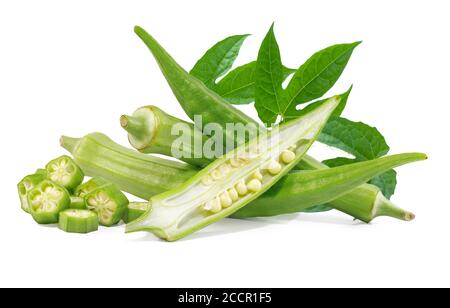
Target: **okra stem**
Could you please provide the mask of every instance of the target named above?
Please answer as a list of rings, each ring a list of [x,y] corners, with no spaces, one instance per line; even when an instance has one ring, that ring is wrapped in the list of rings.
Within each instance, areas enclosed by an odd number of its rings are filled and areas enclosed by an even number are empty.
[[[147,126],[144,119],[137,117],[122,115],[120,119],[120,123],[122,127],[123,128],[127,131],[134,136],[139,137],[143,137],[141,133],[147,129]]]

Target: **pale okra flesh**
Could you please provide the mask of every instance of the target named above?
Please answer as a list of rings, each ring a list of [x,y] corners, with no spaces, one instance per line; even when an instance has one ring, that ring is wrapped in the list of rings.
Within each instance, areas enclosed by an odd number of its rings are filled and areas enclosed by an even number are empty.
[[[99,230],[98,229],[98,219],[97,215],[93,212],[88,210],[78,209],[69,209],[60,213],[59,218],[59,228],[64,231],[70,233],[77,233],[84,234]]]
[[[52,224],[58,222],[60,212],[66,209],[70,206],[70,196],[67,190],[62,186],[48,180],[45,180],[31,190],[28,194],[28,201],[30,213],[35,221],[40,224]]]
[[[151,209],[140,218],[128,224],[126,228],[126,232],[147,231],[152,232],[159,237],[169,241],[177,240],[232,214],[257,198],[271,187],[299,161],[315,140],[331,114],[340,101],[339,97],[334,97],[323,105],[300,118],[279,127],[229,152],[205,168],[179,188],[156,196],[150,199]],[[281,161],[280,157],[282,151],[292,150],[296,157],[290,161]]]

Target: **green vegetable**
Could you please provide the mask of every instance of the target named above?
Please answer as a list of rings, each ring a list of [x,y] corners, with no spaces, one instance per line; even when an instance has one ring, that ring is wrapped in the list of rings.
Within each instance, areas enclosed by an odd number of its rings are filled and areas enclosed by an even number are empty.
[[[130,202],[128,206],[127,211],[124,217],[123,216],[123,221],[126,223],[132,222],[140,217],[146,212],[149,210],[149,203],[147,202]]]
[[[202,126],[212,123],[217,123],[224,129],[227,123],[239,123],[245,125],[250,130],[255,127],[249,134],[258,134],[257,123],[252,119],[239,111],[205,87],[205,86],[193,78],[182,69],[160,45],[147,33],[142,28],[136,27],[135,31],[147,46],[157,61],[164,75],[176,96],[180,104],[188,116],[192,120],[199,114],[203,115],[202,120]],[[326,168],[326,165],[322,164],[311,157],[305,155],[302,164],[309,169],[321,169]],[[373,196],[372,191],[373,187],[364,185],[359,192],[367,191],[367,203],[375,204],[377,201]],[[234,136],[228,136],[225,129],[224,138],[234,138]],[[316,60],[311,59],[308,63],[312,63]],[[320,53],[318,58],[322,58],[322,53]],[[355,195],[355,201],[360,199]],[[237,140],[239,144],[243,140]],[[304,66],[309,68],[309,64]],[[340,110],[341,105],[336,110]],[[204,127],[198,127],[200,130]],[[304,69],[301,71],[308,71]],[[311,109],[316,107],[310,107]]]
[[[108,184],[100,187],[89,193],[85,197],[86,203],[88,209],[94,211],[98,216],[99,223],[104,226],[111,226],[117,224],[123,217],[126,212],[129,201],[126,197],[116,186],[112,184]]]
[[[58,222],[59,214],[62,211],[68,208],[70,204],[70,196],[66,188],[58,184],[48,180],[44,180],[34,188],[28,192],[28,201],[30,213],[35,221],[40,224],[49,224]]]
[[[146,153],[158,153],[170,156],[175,149],[180,152],[181,159],[187,163],[196,164],[200,163],[207,166],[209,159],[204,158],[201,149],[197,151],[195,145],[195,139],[199,140],[202,145],[206,139],[200,131],[189,131],[189,133],[194,132],[189,143],[183,143],[178,146],[173,142],[174,131],[177,124],[181,124],[179,128],[190,127],[189,123],[175,118],[165,113],[155,106],[146,106],[138,109],[134,112],[132,116],[122,115],[120,119],[121,126],[129,132],[129,140],[132,146],[141,152]],[[153,135],[148,133],[153,131]]]
[[[100,187],[109,183],[111,182],[109,182],[104,179],[100,177],[95,177],[77,187],[74,193],[75,196],[80,197],[84,197],[89,193],[94,190]]]
[[[64,211],[60,213],[59,220],[59,228],[65,232],[86,234],[98,230],[98,219],[96,214],[88,210],[76,209],[70,209]]]
[[[37,169],[35,173],[38,174],[42,175],[44,178],[47,178],[47,170],[45,169],[43,169],[39,168],[41,169]]]
[[[70,206],[68,206],[72,209],[86,209],[87,207],[85,200],[83,197],[71,196],[70,199]]]
[[[48,179],[58,184],[63,186],[70,191],[74,191],[78,185],[82,183],[84,177],[83,173],[76,163],[68,156],[62,156],[49,162],[46,167],[47,175]]]
[[[315,140],[331,114],[339,102],[339,98],[333,98],[318,108],[312,111],[303,117],[285,124],[252,140],[248,143],[240,146],[212,163],[178,188],[150,198],[151,211],[146,212],[142,217],[128,224],[126,228],[127,232],[149,231],[162,238],[171,241],[179,239],[232,214],[257,198],[271,187],[297,164]],[[294,155],[288,157],[282,154],[289,151]]]
[[[72,154],[76,162],[88,176],[99,177],[117,185],[119,189],[138,196],[142,194],[142,188],[144,188],[146,196],[149,197],[178,186],[197,173],[197,169],[186,164],[140,154],[133,150],[126,148],[115,143],[105,135],[98,133],[92,133],[81,139],[77,139],[63,136],[60,140],[61,145]],[[177,175],[184,174],[181,178]]]
[[[385,199],[375,186],[364,183],[374,176],[380,174],[393,167],[409,162],[425,158],[424,154],[402,154],[388,157],[386,161],[382,158],[360,163],[355,167],[344,169],[335,169],[334,178],[329,177],[327,181],[323,181],[324,176],[328,176],[328,167],[310,158],[302,160],[300,165],[304,169],[314,169],[312,173],[307,173],[309,181],[317,183],[316,190],[311,192],[305,192],[301,189],[285,188],[284,181],[294,184],[304,182],[303,173],[297,171],[286,175],[283,180],[277,183],[266,193],[272,194],[273,198],[271,203],[259,201],[264,195],[247,206],[259,206],[263,207],[275,204],[288,204],[277,214],[284,214],[286,208],[290,214],[295,208],[299,211],[323,211],[327,207],[319,206],[312,207],[311,200],[317,203],[329,202],[332,207],[363,221],[368,222],[381,214],[373,208],[391,208],[382,215],[403,219],[413,216],[409,212],[399,209]],[[91,134],[81,139],[69,138],[70,142],[67,148],[74,156],[77,161],[78,153],[78,144],[83,144],[83,153],[92,153],[91,159],[96,160],[96,164],[89,165],[90,171],[93,175],[100,175],[105,176],[105,172],[109,172],[107,177],[119,179],[130,178],[145,179],[151,172],[151,168],[158,170],[151,178],[153,182],[137,181],[122,182],[121,190],[132,193],[143,199],[148,199],[154,195],[157,189],[160,193],[178,187],[193,176],[192,169],[176,171],[164,165],[174,163],[167,160],[157,168],[154,162],[148,163],[148,159],[153,159],[148,155],[137,153],[131,158],[123,155],[119,149],[116,156],[113,152],[99,160],[95,155],[101,155],[108,149],[100,142],[86,142],[86,139],[92,139],[94,135]],[[341,181],[333,195],[324,195],[321,190],[326,187],[330,181]],[[117,167],[114,163],[118,158],[123,165],[127,166],[133,163],[134,168],[113,169]],[[135,161],[135,156],[142,157],[139,163]],[[165,183],[158,188],[157,182]],[[357,170],[361,171],[355,176]],[[163,172],[166,167],[167,172]],[[358,189],[354,189],[359,185]]]
[[[29,191],[30,191],[43,181],[44,181],[46,177],[40,172],[38,171],[34,174],[28,175],[23,178],[18,184],[17,186],[20,199],[21,203],[21,207],[25,212],[29,213],[29,206],[27,196]]]
[[[358,164],[345,168],[328,169],[324,165],[309,158],[302,160],[300,166],[304,169],[319,169],[312,172],[298,172],[289,174],[262,196],[238,212],[233,216],[241,216],[240,212],[244,212],[253,206],[257,209],[248,213],[253,216],[263,216],[290,213],[297,211],[323,211],[331,208],[327,206],[315,206],[323,202],[330,202],[331,206],[364,221],[369,222],[378,215],[374,208],[381,208],[392,207],[391,216],[403,219],[412,215],[402,210],[400,216],[396,207],[387,202],[380,192],[372,186],[364,183],[384,171],[389,170],[389,166],[394,167],[407,162],[423,159],[424,154],[403,154],[371,161],[366,164]],[[161,112],[150,116],[156,122],[171,123],[176,126],[179,120],[173,117],[167,118],[165,113]],[[164,136],[167,147],[162,153],[170,153],[170,145],[177,137],[166,134],[158,134],[150,129],[147,134],[154,136]],[[358,185],[356,183],[363,184],[361,191],[367,190],[368,200],[361,197],[361,193],[349,192]],[[335,183],[337,191],[330,195],[324,194],[325,190],[330,189],[329,183]],[[359,205],[348,204],[347,200],[352,198],[344,198],[343,193],[354,194],[354,202]],[[190,135],[194,134],[193,124],[185,124],[190,126]],[[145,128],[138,133],[142,136],[146,134]],[[305,189],[310,185],[316,188],[310,191]],[[151,141],[158,144],[157,137]],[[170,125],[163,127],[170,131]],[[281,204],[282,206],[271,206],[271,204]],[[339,202],[340,197],[345,202]],[[132,133],[128,138],[132,140]],[[150,143],[147,147],[151,150]],[[330,172],[334,176],[329,176]],[[381,206],[375,205],[383,203]],[[156,149],[154,152],[159,153]],[[146,198],[146,195],[141,197]]]

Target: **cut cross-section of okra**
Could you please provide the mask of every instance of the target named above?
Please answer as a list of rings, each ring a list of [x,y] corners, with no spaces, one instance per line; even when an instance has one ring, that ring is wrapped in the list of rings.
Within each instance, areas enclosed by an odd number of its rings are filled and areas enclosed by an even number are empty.
[[[71,202],[69,207],[72,209],[87,209],[87,207],[86,202],[84,197],[71,196],[70,199]]]
[[[88,210],[78,209],[69,209],[60,213],[59,220],[59,228],[65,232],[86,234],[98,230],[98,219],[97,214],[93,212]]]
[[[306,114],[302,117],[273,129],[246,144],[240,146],[215,161],[189,180],[179,188],[156,196],[150,199],[151,211],[146,212],[143,216],[127,225],[126,232],[133,232],[146,230],[154,233],[161,238],[171,241],[179,239],[223,218],[229,216],[257,198],[271,187],[297,164],[315,140],[331,114],[340,101],[340,97],[333,97],[322,105]],[[282,158],[282,153],[291,148],[296,158],[288,162]],[[237,193],[237,200],[233,202],[229,191],[235,189]],[[231,162],[238,162],[235,168]],[[262,172],[262,179],[258,174]]]
[[[127,211],[123,218],[124,223],[128,223],[137,219],[143,215],[149,208],[149,203],[147,202],[130,202],[128,206]]]
[[[116,224],[122,219],[126,212],[129,201],[126,197],[116,186],[112,184],[108,184],[100,187],[91,192],[85,196],[86,203],[88,209],[93,211],[97,213],[100,224],[104,226],[111,226]]]
[[[84,176],[83,172],[75,162],[68,156],[64,155],[49,162],[46,167],[47,173],[47,177],[54,182],[63,186],[70,191],[76,190],[76,187],[82,183]]]
[[[74,193],[75,196],[80,197],[84,197],[91,192],[96,189],[104,185],[109,184],[111,183],[102,178],[96,177],[95,177],[77,187]]]
[[[25,212],[29,213],[29,206],[27,198],[27,194],[40,183],[45,180],[45,176],[42,174],[37,172],[37,173],[30,175],[26,176],[18,183],[17,188],[18,186],[18,191],[21,203],[21,207]]]
[[[28,203],[30,212],[35,221],[41,224],[49,224],[58,222],[59,214],[62,211],[66,209],[70,206],[70,196],[67,190],[62,186],[48,180],[45,180],[28,192]]]

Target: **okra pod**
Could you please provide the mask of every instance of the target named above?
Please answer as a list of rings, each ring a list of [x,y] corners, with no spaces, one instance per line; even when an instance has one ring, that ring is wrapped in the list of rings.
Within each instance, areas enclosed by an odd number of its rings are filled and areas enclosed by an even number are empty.
[[[332,113],[340,101],[340,97],[333,97],[319,107],[299,118],[274,129],[229,152],[206,167],[180,187],[150,198],[151,209],[138,219],[126,225],[126,232],[148,231],[165,240],[172,241],[182,238],[236,212],[268,190],[297,164],[318,136]],[[291,148],[295,155],[294,160],[286,161],[282,160],[281,153]],[[238,163],[233,165],[233,161]]]
[[[34,188],[27,194],[30,213],[35,221],[40,224],[50,224],[58,222],[59,214],[62,211],[66,209],[70,206],[70,196],[68,191],[63,186],[48,180],[44,180]]]
[[[70,199],[70,204],[69,208],[72,209],[87,209],[86,201],[85,201],[84,197],[71,196]]]
[[[65,232],[86,234],[98,230],[98,219],[97,215],[93,212],[88,210],[78,209],[70,209],[64,211],[60,213],[59,218],[59,228]]]
[[[222,128],[226,128],[226,125],[231,123],[244,125],[251,132],[250,135],[259,133],[262,128],[255,120],[241,112],[218,95],[193,76],[184,70],[156,40],[143,29],[137,26],[135,32],[148,48],[154,57],[180,105],[191,120],[194,120],[196,116],[202,115],[201,127],[196,127],[203,132],[204,126],[212,123],[219,124]],[[363,195],[366,206],[368,204],[370,208],[376,205],[379,199],[377,194],[373,194],[374,186],[367,184],[363,184],[356,193],[351,192],[341,203],[337,198],[336,204],[329,204],[338,208],[346,204],[360,201],[360,197]],[[312,157],[305,155],[301,164],[305,165],[313,169],[322,169],[328,167],[318,162]],[[227,134],[228,130],[223,129],[225,140],[236,137]],[[247,140],[237,140],[239,144]]]
[[[362,221],[369,222],[374,218],[381,215],[407,220],[414,216],[410,213],[396,207],[382,196],[381,192],[374,186],[367,184],[358,186],[376,176],[404,163],[426,158],[424,154],[401,154],[379,159],[358,163],[357,167],[351,168],[328,168],[313,170],[308,175],[311,182],[316,183],[316,190],[307,193],[315,194],[316,198],[308,197],[308,200],[315,200],[316,204],[321,204],[329,201],[333,208],[346,213]],[[160,193],[178,187],[194,175],[193,169],[176,170],[166,165],[171,165],[174,161],[159,159],[160,162],[166,162],[157,168],[154,161],[147,163],[154,158],[149,155],[134,152],[133,159],[123,153],[123,147],[116,145],[105,149],[104,139],[109,140],[108,144],[113,142],[100,134],[90,134],[80,139],[62,137],[62,143],[72,154],[77,161],[89,153],[93,163],[89,163],[90,173],[94,176],[105,176],[114,179],[145,178],[152,173],[151,168],[155,169],[151,182],[139,181],[129,181],[125,182],[118,180],[122,184],[120,188],[125,191],[147,200],[154,195],[150,191]],[[273,196],[272,204],[264,201],[258,205],[262,196],[247,206],[267,206],[277,208],[272,205],[285,204],[277,214],[285,214],[284,209],[291,213],[290,207],[300,210],[308,209],[311,204],[306,202],[301,189],[289,188],[284,182],[290,183],[294,186],[298,186],[297,182],[304,182],[301,171],[295,171],[286,175],[284,179],[273,186],[267,193]],[[334,194],[330,196],[322,194],[322,190],[328,183],[322,179],[328,175],[329,170],[335,170],[332,181],[344,179],[336,189],[335,194],[343,195],[336,199]],[[123,166],[133,166],[133,168],[116,169],[115,162],[119,159]],[[230,198],[235,199],[236,190],[231,190],[229,194]],[[380,213],[376,208],[390,209]],[[135,158],[141,156],[140,164],[136,162]],[[159,181],[165,184],[160,186],[154,183]],[[355,173],[358,169],[361,172]],[[314,164],[314,160],[309,163]]]
[[[76,189],[74,193],[75,196],[84,198],[87,194],[100,187],[109,183],[109,182],[102,178],[98,177],[95,177],[84,183],[79,185]]]
[[[409,220],[410,213],[403,210],[398,214],[397,208],[384,197],[379,189],[372,185],[361,182],[361,177],[355,179],[362,184],[357,190],[346,190],[347,194],[343,195],[342,191],[338,194],[332,195],[335,197],[326,201],[320,196],[322,202],[328,202],[330,207],[346,213],[364,222],[369,222],[378,215],[378,211],[374,216],[373,208],[379,208],[379,204],[382,203],[382,208],[387,207],[391,208],[388,215],[397,218],[405,220]],[[323,203],[312,203],[304,198],[304,195],[294,194],[290,193],[296,188],[285,185],[282,186],[278,183],[280,198],[284,202],[276,202],[284,209],[279,209],[269,206],[270,202],[255,211],[247,211],[253,216],[260,216],[275,215],[275,213],[287,213],[308,210],[308,206],[312,207]],[[139,110],[145,108],[147,112],[146,116],[151,117],[154,122],[165,122],[164,129],[171,131],[171,127],[181,124],[189,129],[188,135],[195,135],[195,130],[194,125],[180,120],[161,111],[151,115],[153,108],[145,107],[137,109]],[[312,173],[316,181],[321,181],[321,176],[327,177],[330,169],[326,166],[312,158],[305,156],[295,168],[306,170],[324,170],[324,172],[320,172]],[[152,126],[144,127],[136,123],[147,120],[142,116],[134,121],[135,126],[130,129],[128,133],[130,140],[133,140],[133,134],[137,133],[145,139],[145,134],[153,136],[153,142],[163,144],[156,139],[158,139],[159,134],[151,130],[155,129],[162,129],[162,127]],[[177,136],[167,133],[163,134],[167,145],[165,150],[161,151],[162,147],[153,148],[152,144],[140,144],[150,152],[167,155],[170,151],[170,144],[176,141]],[[300,189],[306,179],[303,175],[294,174],[290,173],[281,183],[289,183],[294,186],[296,182]],[[347,174],[344,177],[348,182],[351,177],[351,168],[355,168],[355,171],[363,171],[365,166],[360,164],[356,165],[352,165],[348,168],[338,168],[332,169]],[[375,174],[374,171],[379,172],[380,169],[371,169],[366,175],[365,182],[382,173]],[[266,193],[254,203],[262,204],[271,198],[265,199]],[[235,214],[237,215],[244,216],[244,214],[251,205],[250,205]],[[187,150],[183,153],[190,157],[194,157],[192,152],[190,154]],[[198,161],[197,165],[202,165],[204,161]],[[273,196],[272,190],[266,194]],[[390,168],[381,169],[387,172]],[[382,165],[373,165],[371,168],[380,166]],[[313,183],[309,177],[308,182]],[[293,200],[288,200],[290,196]],[[396,167],[393,164],[391,168]],[[269,209],[267,212],[265,206]]]
[[[73,155],[75,161],[82,169],[86,175],[94,177],[99,177],[117,185],[119,189],[140,197],[147,199],[152,196],[179,186],[198,172],[198,169],[183,163],[177,162],[142,154],[130,149],[128,149],[115,143],[105,135],[98,133],[92,133],[81,139],[72,138],[63,136],[60,140],[61,145]]]
[[[86,195],[85,198],[88,209],[94,211],[98,216],[99,223],[104,226],[111,226],[117,224],[123,217],[126,211],[129,202],[125,195],[113,184],[107,184],[96,189]]]
[[[75,190],[78,185],[82,183],[84,176],[83,172],[79,167],[70,157],[66,156],[62,156],[49,162],[46,167],[47,175],[48,179],[58,184],[63,186],[67,189],[72,192]]]
[[[29,205],[27,197],[28,193],[39,184],[46,179],[46,177],[43,173],[38,170],[35,174],[28,175],[23,178],[18,184],[17,186],[20,199],[21,203],[21,207],[23,211],[29,213]]]

